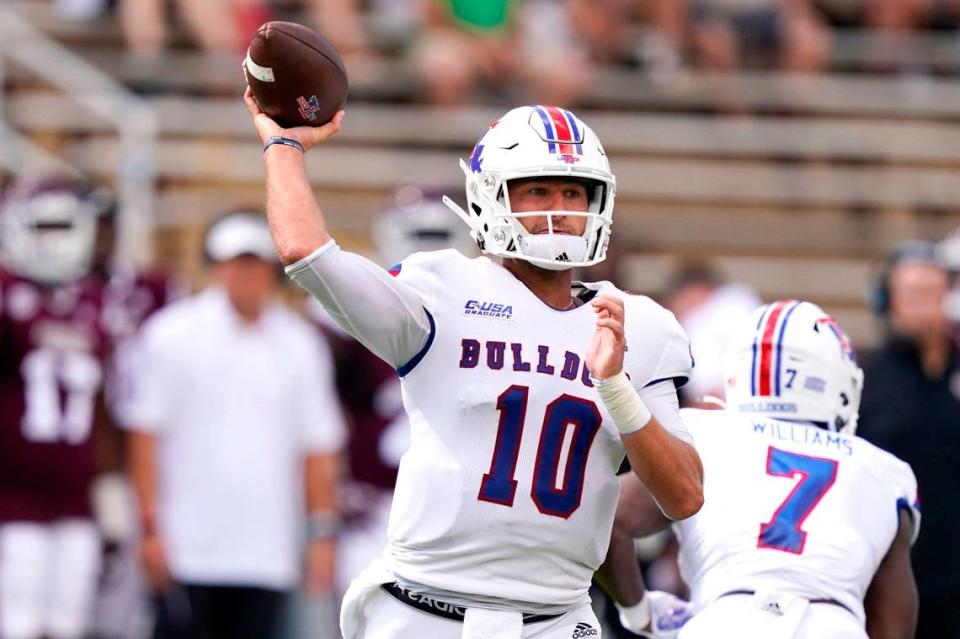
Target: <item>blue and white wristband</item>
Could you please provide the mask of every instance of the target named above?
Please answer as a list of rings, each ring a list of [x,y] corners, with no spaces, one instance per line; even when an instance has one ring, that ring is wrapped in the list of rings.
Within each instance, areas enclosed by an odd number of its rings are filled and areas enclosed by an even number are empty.
[[[263,147],[263,152],[273,145],[278,144],[291,147],[298,149],[301,153],[305,153],[305,148],[301,143],[293,139],[280,136],[272,136],[265,141]]]

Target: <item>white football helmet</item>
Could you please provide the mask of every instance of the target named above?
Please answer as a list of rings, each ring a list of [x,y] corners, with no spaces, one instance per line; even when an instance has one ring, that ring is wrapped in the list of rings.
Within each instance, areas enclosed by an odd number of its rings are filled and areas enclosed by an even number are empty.
[[[396,264],[414,253],[454,248],[469,256],[474,253],[476,245],[458,220],[442,202],[439,193],[433,193],[412,185],[404,185],[395,190],[385,211],[374,220],[371,230],[373,240],[385,265]]]
[[[777,419],[815,422],[835,432],[855,433],[864,374],[856,363],[856,358],[849,339],[833,319],[813,303],[791,300],[782,300],[763,306],[756,310],[731,340],[728,350],[725,374],[727,406],[732,410],[745,413],[754,413]]]
[[[563,270],[597,264],[605,258],[609,239],[616,187],[615,179],[600,141],[591,129],[569,111],[551,106],[535,105],[513,109],[491,125],[476,144],[468,163],[461,160],[460,165],[466,176],[467,211],[444,197],[444,202],[466,222],[473,238],[483,252],[496,256],[521,259],[550,270]],[[582,180],[587,187],[589,206],[587,212],[551,211],[519,213],[512,211],[507,186],[510,180],[536,177],[572,178]],[[553,232],[552,221],[546,234],[533,235],[527,232],[519,221],[521,217],[546,216],[549,222],[551,215],[580,216],[587,218],[584,234],[580,237]]]
[[[90,268],[96,237],[97,218],[105,209],[107,201],[100,193],[84,183],[70,178],[48,177],[21,181],[10,187],[0,207],[0,258],[14,272],[24,277],[38,282],[52,284],[65,282],[85,274]]]

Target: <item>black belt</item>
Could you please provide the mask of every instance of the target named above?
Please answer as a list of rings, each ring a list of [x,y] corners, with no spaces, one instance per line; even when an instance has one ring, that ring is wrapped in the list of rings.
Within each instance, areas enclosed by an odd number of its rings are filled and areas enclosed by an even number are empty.
[[[832,598],[819,598],[815,599],[808,599],[807,601],[811,604],[826,604],[840,607],[847,611],[852,615],[856,616],[854,612],[846,605]],[[741,590],[733,590],[722,594],[717,598],[720,598],[732,595],[754,595],[756,591],[752,590],[743,589]]]
[[[410,606],[423,612],[451,620],[463,622],[466,611],[466,607],[438,600],[427,595],[413,592],[394,582],[380,585],[383,590],[398,600]],[[543,615],[523,613],[523,623],[537,623],[552,620],[562,616],[561,614],[549,615]]]

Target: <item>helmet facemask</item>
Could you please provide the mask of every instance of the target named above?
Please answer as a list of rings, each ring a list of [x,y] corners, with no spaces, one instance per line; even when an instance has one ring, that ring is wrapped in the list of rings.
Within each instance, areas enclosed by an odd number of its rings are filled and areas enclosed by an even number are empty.
[[[8,202],[3,208],[0,232],[3,260],[16,273],[34,281],[51,284],[65,282],[83,275],[88,271],[91,263],[96,235],[96,223],[99,207],[66,191],[50,191],[30,198]]]
[[[460,161],[466,180],[467,211],[461,208],[447,198],[443,201],[469,225],[472,236],[483,252],[500,257],[520,259],[550,270],[562,270],[593,265],[605,259],[609,239],[615,193],[615,181],[601,145],[590,129],[569,112],[553,107],[536,106],[514,109],[493,125],[476,145],[469,164]],[[514,211],[511,205],[508,186],[511,181],[532,178],[570,180],[583,184],[587,191],[588,206],[586,211]],[[579,237],[553,231],[553,217],[582,217],[586,219],[584,232]],[[520,220],[530,217],[547,217],[547,232],[535,235],[526,230]],[[555,123],[565,124],[566,141],[550,138],[560,127],[545,129],[544,119],[548,113]]]

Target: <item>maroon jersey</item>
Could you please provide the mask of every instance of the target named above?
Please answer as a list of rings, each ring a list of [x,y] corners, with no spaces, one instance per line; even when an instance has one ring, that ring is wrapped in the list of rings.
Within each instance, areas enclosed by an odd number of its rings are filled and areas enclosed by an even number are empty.
[[[89,517],[89,487],[94,471],[92,436],[96,398],[102,387],[104,364],[110,344],[101,323],[103,304],[102,289],[89,280],[48,288],[0,269],[0,521],[48,521],[62,517]]]
[[[104,299],[103,324],[111,341],[113,356],[107,369],[106,390],[107,405],[114,422],[123,425],[129,425],[128,406],[135,392],[133,385],[140,356],[134,337],[145,320],[156,311],[183,294],[182,288],[172,276],[161,272],[138,272],[130,266],[122,265],[107,272],[94,272],[88,277],[97,285],[102,286]]]
[[[138,272],[131,267],[125,265],[113,269],[105,281],[101,278],[105,298],[104,323],[114,341],[122,341],[133,335],[151,314],[183,294],[181,287],[170,275],[160,272]],[[92,279],[99,278],[93,274]]]
[[[348,337],[332,336],[330,340],[334,354],[336,366],[336,382],[343,406],[350,416],[350,429],[347,446],[351,480],[382,488],[392,490],[396,481],[397,465],[381,456],[381,441],[388,428],[405,414],[400,399],[399,381],[395,370],[357,341]]]

